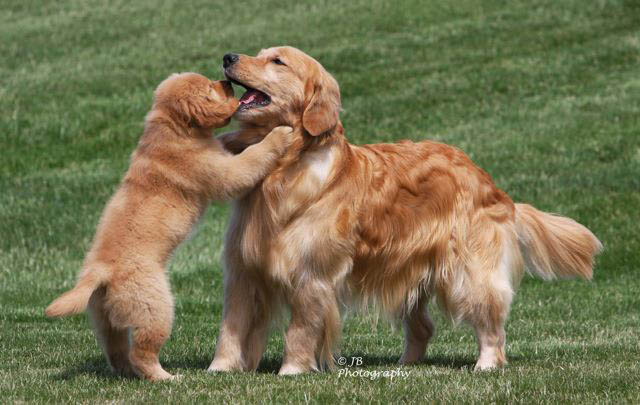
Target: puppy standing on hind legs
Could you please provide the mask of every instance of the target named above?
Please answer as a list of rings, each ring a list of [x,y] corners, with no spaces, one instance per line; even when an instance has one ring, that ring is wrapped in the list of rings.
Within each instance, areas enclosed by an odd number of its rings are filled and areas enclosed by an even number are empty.
[[[150,381],[173,378],[159,363],[158,353],[170,334],[173,320],[173,300],[165,269],[172,252],[185,238],[212,200],[224,200],[239,196],[253,187],[272,169],[292,140],[292,130],[287,127],[276,127],[264,140],[236,156],[227,153],[220,142],[212,136],[212,129],[227,125],[238,105],[229,82],[214,82],[196,73],[184,73],[170,76],[156,89],[153,107],[146,119],[144,133],[131,159],[130,167],[119,188],[108,204],[101,218],[91,249],[87,255],[76,286],[54,301],[46,310],[47,316],[54,317],[79,313],[88,308],[93,329],[110,365],[117,373],[137,375]]]

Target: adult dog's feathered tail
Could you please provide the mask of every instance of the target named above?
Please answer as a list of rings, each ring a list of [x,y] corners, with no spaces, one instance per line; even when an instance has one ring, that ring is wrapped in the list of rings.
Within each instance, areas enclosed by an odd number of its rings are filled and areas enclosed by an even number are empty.
[[[106,281],[105,274],[100,271],[88,271],[81,275],[74,288],[66,292],[56,299],[46,308],[45,313],[48,317],[57,317],[81,313],[86,309],[89,300],[93,292],[98,288]]]
[[[527,204],[516,204],[516,222],[519,244],[528,272],[546,280],[577,277],[591,280],[593,273],[593,263],[595,255],[599,253],[602,248],[602,244],[590,230],[572,219],[543,212]]]

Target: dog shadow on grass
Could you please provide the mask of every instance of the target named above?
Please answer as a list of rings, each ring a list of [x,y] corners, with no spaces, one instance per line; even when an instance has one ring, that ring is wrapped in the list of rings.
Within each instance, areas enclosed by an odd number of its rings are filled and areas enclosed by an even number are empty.
[[[390,369],[399,367],[399,357],[393,356],[381,356],[359,353],[344,353],[336,357],[336,369],[349,366],[362,368],[371,367],[386,367]],[[461,370],[467,368],[473,368],[475,361],[474,357],[456,356],[451,357],[445,356],[427,356],[424,360],[417,364],[417,366],[435,366]],[[208,367],[211,360],[195,356],[166,362],[168,371],[179,369],[197,369],[204,370]],[[282,364],[283,360],[282,356],[271,356],[267,355],[261,361],[257,370],[258,374],[277,374]]]
[[[383,367],[396,368],[401,366],[399,363],[399,356],[379,356],[361,353],[343,353],[337,360],[337,367]],[[475,365],[472,357],[456,356],[427,356],[414,366],[435,366],[444,367],[452,369],[462,369],[466,367]]]
[[[84,362],[81,361],[76,365],[70,367],[55,376],[54,379],[59,380],[71,380],[81,376],[92,376],[104,380],[137,380],[136,376],[126,376],[116,373],[111,370],[104,357],[96,355],[85,359]],[[211,360],[204,358],[195,356],[191,357],[167,359],[163,359],[161,354],[161,364],[169,373],[176,374],[181,374],[179,370],[206,370]]]
[[[81,376],[93,376],[102,379],[108,379],[112,380],[119,379],[126,379],[126,377],[119,375],[111,371],[103,356],[96,356],[98,355],[87,358],[84,362],[80,362],[76,365],[70,367],[55,376],[54,379],[59,380],[71,380]]]
[[[336,358],[335,366],[337,370],[341,368],[367,368],[369,367],[394,369],[401,367],[398,356],[381,356],[359,353],[344,353]],[[408,366],[401,366],[407,368],[425,366],[433,366],[459,370],[468,369],[472,369],[475,363],[475,359],[471,357],[459,356],[450,357],[446,356],[431,356],[424,359],[415,365]],[[282,363],[282,357],[267,357],[262,360],[258,369],[258,373],[277,373]]]
[[[84,363],[71,367],[57,375],[54,379],[61,380],[70,380],[80,376],[88,375],[107,380],[131,379],[130,378],[113,373],[102,356],[94,356],[86,359]],[[353,368],[384,367],[394,369],[400,366],[397,356],[381,356],[359,353],[344,353],[336,358],[336,369],[347,367]],[[454,370],[473,370],[476,359],[472,356],[447,356],[437,355],[431,356],[427,355],[423,360],[414,366],[406,367],[434,366]],[[180,370],[206,370],[211,359],[195,356],[176,358],[161,362],[168,372],[180,374]],[[281,356],[266,356],[260,363],[257,373],[262,374],[277,374],[283,360]],[[508,359],[513,363],[519,360],[519,356],[512,356]]]

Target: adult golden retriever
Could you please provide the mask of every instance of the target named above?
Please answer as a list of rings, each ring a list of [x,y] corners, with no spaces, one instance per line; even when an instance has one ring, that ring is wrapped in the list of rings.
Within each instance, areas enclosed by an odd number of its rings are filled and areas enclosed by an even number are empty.
[[[340,99],[338,83],[317,61],[293,47],[279,47],[263,50],[256,56],[225,54],[223,65],[227,78],[247,88],[235,117],[243,124],[242,130],[224,137],[227,146],[235,150],[259,140],[275,125],[291,125],[298,137],[274,170],[251,192],[236,202],[227,236],[225,258],[225,297],[222,324],[211,371],[255,370],[263,353],[268,325],[284,306],[290,308],[291,318],[286,334],[284,360],[279,374],[297,374],[332,364],[332,351],[340,330],[340,304],[355,301],[378,306],[383,312],[403,320],[405,343],[401,364],[419,362],[435,329],[426,309],[431,297],[435,297],[444,311],[454,319],[467,321],[475,330],[480,352],[475,369],[487,369],[501,366],[506,362],[504,325],[515,289],[525,266],[533,274],[548,280],[558,277],[591,277],[594,256],[601,248],[600,242],[587,228],[568,218],[541,212],[527,204],[516,204],[494,184],[488,174],[474,165],[464,153],[453,147],[431,141],[355,146],[348,143],[339,119]]]
[[[211,81],[198,73],[173,74],[157,87],[153,107],[146,119],[144,132],[120,187],[106,207],[75,287],[54,301],[46,310],[47,316],[62,316],[82,312],[88,307],[95,334],[111,367],[117,372],[136,375],[151,380],[169,379],[173,376],[162,368],[158,360],[158,353],[171,332],[173,317],[173,301],[165,271],[166,264],[177,245],[184,240],[211,200],[229,199],[249,190],[271,170],[292,139],[291,128],[278,128],[262,142],[235,156],[229,154],[212,134],[212,129],[227,125],[238,104],[229,82]]]

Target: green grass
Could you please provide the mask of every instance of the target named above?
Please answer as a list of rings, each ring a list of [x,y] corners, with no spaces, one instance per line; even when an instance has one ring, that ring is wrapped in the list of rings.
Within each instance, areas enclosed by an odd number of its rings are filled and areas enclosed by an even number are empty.
[[[446,402],[640,402],[640,264],[640,4],[637,0],[389,1],[375,0],[333,1],[150,1],[1,1],[0,6],[0,323],[0,399],[4,402],[116,401],[351,402],[431,401]],[[452,325],[436,314],[438,330],[423,365],[403,369],[410,377],[374,380],[323,373],[283,379],[275,375],[282,358],[282,332],[274,332],[259,371],[253,374],[210,375],[204,372],[212,357],[221,314],[221,243],[229,212],[226,204],[211,207],[196,237],[180,248],[169,270],[176,299],[176,324],[160,358],[170,371],[185,375],[181,381],[155,384],[111,376],[84,317],[48,321],[42,309],[60,292],[71,287],[105,202],[116,187],[136,143],[155,85],[171,72],[190,70],[220,78],[221,55],[229,51],[253,54],[261,48],[281,44],[297,46],[320,60],[341,84],[344,110],[341,120],[354,144],[408,139],[435,139],[461,147],[515,199],[575,218],[590,227],[606,245],[592,283],[574,281],[545,283],[526,277],[515,300],[507,327],[509,364],[503,371],[471,373],[476,354],[475,341],[469,327]],[[372,315],[349,317],[345,323],[341,355],[363,357],[362,371],[394,370],[402,349],[401,332]]]

